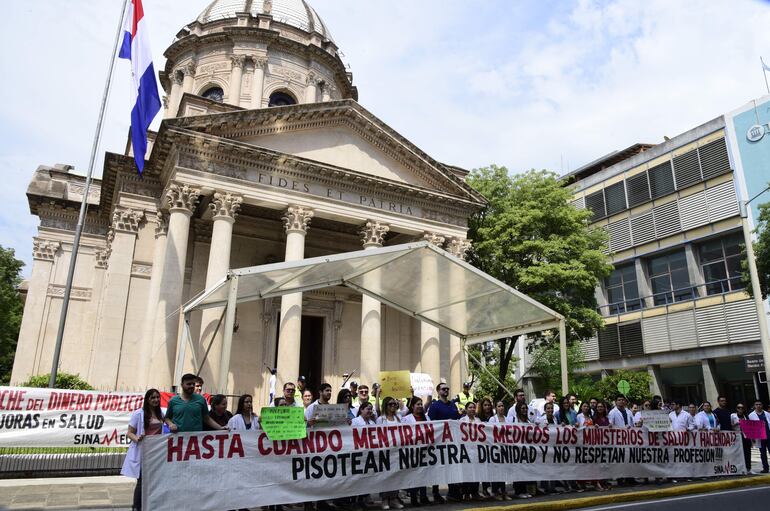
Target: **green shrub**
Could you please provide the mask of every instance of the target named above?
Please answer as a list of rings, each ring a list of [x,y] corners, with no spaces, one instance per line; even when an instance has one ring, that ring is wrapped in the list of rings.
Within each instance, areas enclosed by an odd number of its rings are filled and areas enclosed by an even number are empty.
[[[73,374],[58,372],[56,378],[55,387],[58,389],[83,390],[95,390],[89,383],[82,379],[81,379],[79,374]],[[50,378],[50,373],[48,374],[33,376],[20,386],[27,387],[44,388],[48,387]]]

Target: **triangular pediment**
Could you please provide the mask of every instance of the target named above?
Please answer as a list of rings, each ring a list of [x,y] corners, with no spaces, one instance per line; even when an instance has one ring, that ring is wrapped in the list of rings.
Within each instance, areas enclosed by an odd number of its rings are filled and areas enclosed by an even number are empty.
[[[179,118],[170,121],[179,127],[192,130],[316,162],[387,180],[455,196],[483,204],[485,199],[467,185],[459,175],[461,169],[447,167],[431,158],[353,100],[298,105]]]

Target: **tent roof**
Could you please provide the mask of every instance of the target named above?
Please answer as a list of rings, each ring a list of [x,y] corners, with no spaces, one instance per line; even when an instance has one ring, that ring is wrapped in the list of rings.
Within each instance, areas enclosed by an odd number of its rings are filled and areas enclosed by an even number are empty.
[[[459,336],[469,344],[509,336],[557,328],[562,316],[531,298],[504,284],[445,251],[424,241],[412,243],[232,270],[220,281],[184,306],[184,312],[227,305],[229,293],[239,303],[334,286],[344,285],[378,300],[407,314]]]

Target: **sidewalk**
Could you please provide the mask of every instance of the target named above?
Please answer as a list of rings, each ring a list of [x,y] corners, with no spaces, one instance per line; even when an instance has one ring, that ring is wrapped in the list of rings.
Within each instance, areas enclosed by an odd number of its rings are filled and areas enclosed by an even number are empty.
[[[113,509],[130,511],[133,496],[134,480],[119,476],[5,480],[0,480],[0,510],[71,510],[78,509],[101,510]],[[524,501],[516,500],[506,503],[495,501],[467,502],[425,507],[443,511],[455,511],[477,509],[488,511],[513,511],[518,509],[539,510],[561,510],[592,506],[610,502],[622,502],[638,500],[649,500],[669,496],[709,492],[729,488],[759,485],[770,485],[770,476],[753,476],[727,477],[687,483],[657,485],[641,485],[633,487],[617,488],[605,493],[596,492],[572,493],[539,497]],[[287,511],[302,511],[302,506],[294,507],[286,506]],[[371,506],[372,511],[379,508]]]

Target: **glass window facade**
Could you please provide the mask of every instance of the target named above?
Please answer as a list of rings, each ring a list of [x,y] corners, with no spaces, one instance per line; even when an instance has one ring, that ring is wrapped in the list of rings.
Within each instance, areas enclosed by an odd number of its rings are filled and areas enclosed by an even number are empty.
[[[641,309],[643,305],[639,295],[635,268],[633,264],[616,268],[609,277],[605,280],[605,286],[607,293],[607,301],[610,314],[618,314]]]
[[[708,295],[720,294],[745,288],[741,281],[741,245],[743,241],[740,234],[734,234],[725,237],[707,241],[698,247],[699,258]]]
[[[663,305],[694,298],[694,291],[688,273],[685,251],[682,249],[662,256],[651,258],[648,262],[650,281],[655,305]]]

